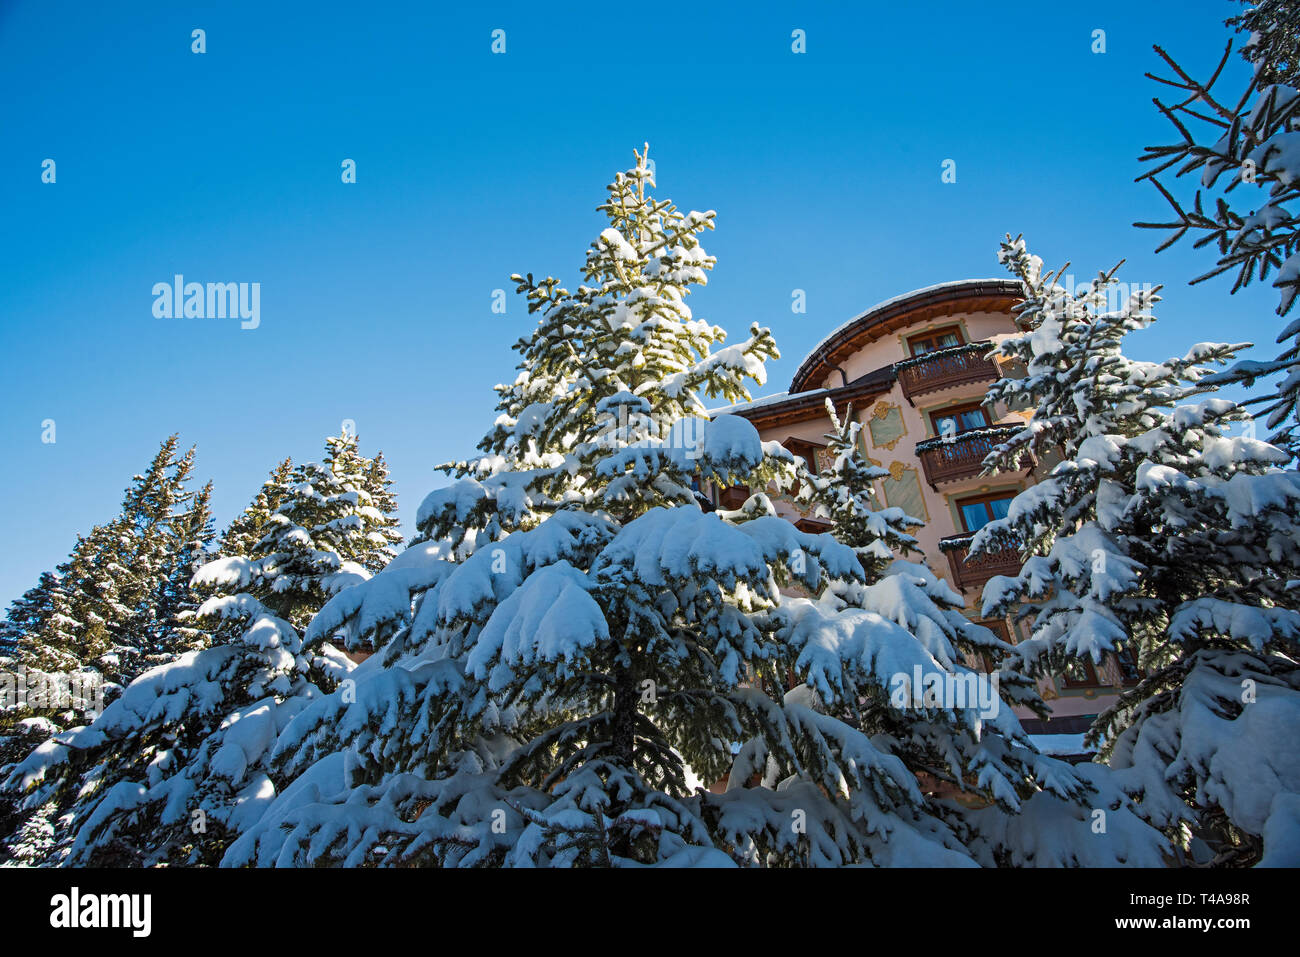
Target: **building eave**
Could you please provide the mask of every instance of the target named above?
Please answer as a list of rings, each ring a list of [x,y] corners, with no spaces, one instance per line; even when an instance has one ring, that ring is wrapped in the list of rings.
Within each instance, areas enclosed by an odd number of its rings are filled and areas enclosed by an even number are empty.
[[[789,393],[792,397],[809,391],[809,385],[824,379],[862,346],[896,329],[919,324],[930,319],[957,312],[1008,312],[1023,299],[1022,285],[1015,279],[971,279],[944,283],[903,294],[880,303],[842,325],[825,338],[801,363],[792,381]]]
[[[849,403],[862,403],[888,393],[894,384],[895,372],[891,364],[864,376],[847,385],[832,389],[815,389],[796,394],[761,399],[751,403],[715,410],[710,415],[730,414],[744,417],[759,429],[826,418],[825,402],[830,399],[840,413]]]

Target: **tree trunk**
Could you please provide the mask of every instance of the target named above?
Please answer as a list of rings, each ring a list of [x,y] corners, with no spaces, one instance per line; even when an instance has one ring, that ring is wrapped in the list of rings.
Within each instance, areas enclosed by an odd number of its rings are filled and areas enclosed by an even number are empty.
[[[611,734],[611,743],[613,755],[616,761],[629,769],[633,768],[635,723],[638,710],[638,697],[632,673],[628,668],[618,667],[615,673],[615,695]]]

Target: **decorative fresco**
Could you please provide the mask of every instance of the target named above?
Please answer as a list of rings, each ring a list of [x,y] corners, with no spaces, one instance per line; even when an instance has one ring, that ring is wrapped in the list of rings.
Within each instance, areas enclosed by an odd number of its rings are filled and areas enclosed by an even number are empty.
[[[890,475],[881,479],[883,493],[887,505],[903,509],[908,515],[928,522],[930,518],[925,503],[918,471],[913,467],[904,466],[903,462],[895,461],[888,466]]]
[[[891,450],[906,433],[900,406],[882,401],[876,404],[867,422],[873,447]]]

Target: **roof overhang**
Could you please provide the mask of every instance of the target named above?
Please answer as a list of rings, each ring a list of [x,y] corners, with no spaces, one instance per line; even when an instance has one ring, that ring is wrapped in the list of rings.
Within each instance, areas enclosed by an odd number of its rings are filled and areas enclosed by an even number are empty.
[[[838,414],[843,414],[844,408],[851,403],[862,404],[888,393],[896,379],[893,366],[886,366],[847,385],[832,389],[817,389],[804,393],[790,396],[777,402],[765,401],[750,407],[741,406],[720,410],[711,414],[730,414],[744,417],[760,430],[782,425],[827,418],[825,405],[828,398],[834,403]]]
[[[793,399],[822,381],[855,352],[870,342],[903,328],[955,313],[970,312],[1010,312],[1013,306],[1023,300],[1022,286],[1017,280],[980,279],[956,281],[910,292],[875,306],[835,330],[814,349],[800,365],[788,390]]]

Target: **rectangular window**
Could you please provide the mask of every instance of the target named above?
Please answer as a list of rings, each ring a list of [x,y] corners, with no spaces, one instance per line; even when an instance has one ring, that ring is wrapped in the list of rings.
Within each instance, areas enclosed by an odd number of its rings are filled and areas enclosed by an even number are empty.
[[[998,619],[977,621],[976,623],[990,630],[1000,639],[1009,644],[1013,643],[1010,632],[1004,620]],[[987,653],[978,652],[976,656],[979,665],[985,673],[991,673],[995,670],[993,658]]]
[[[928,332],[907,340],[912,357],[918,356],[941,349],[962,345],[963,341],[959,326],[950,326]]]
[[[825,446],[794,437],[789,437],[781,444],[794,455],[803,458],[808,469],[813,473],[818,473],[829,464]],[[790,488],[790,495],[798,495],[801,485],[796,481]]]
[[[1116,654],[1122,684],[1126,686],[1134,685],[1140,682],[1145,675],[1144,671],[1138,667],[1136,654],[1131,645],[1126,645]]]
[[[1016,491],[1007,491],[956,502],[965,532],[974,532],[991,521],[1007,517],[1010,503],[1016,495]]]
[[[1084,658],[1070,661],[1065,671],[1063,683],[1065,688],[1095,688],[1101,685],[1095,668],[1090,658]]]
[[[980,404],[968,404],[929,413],[935,436],[943,437],[955,435],[975,429],[982,428],[992,424],[984,407]]]

